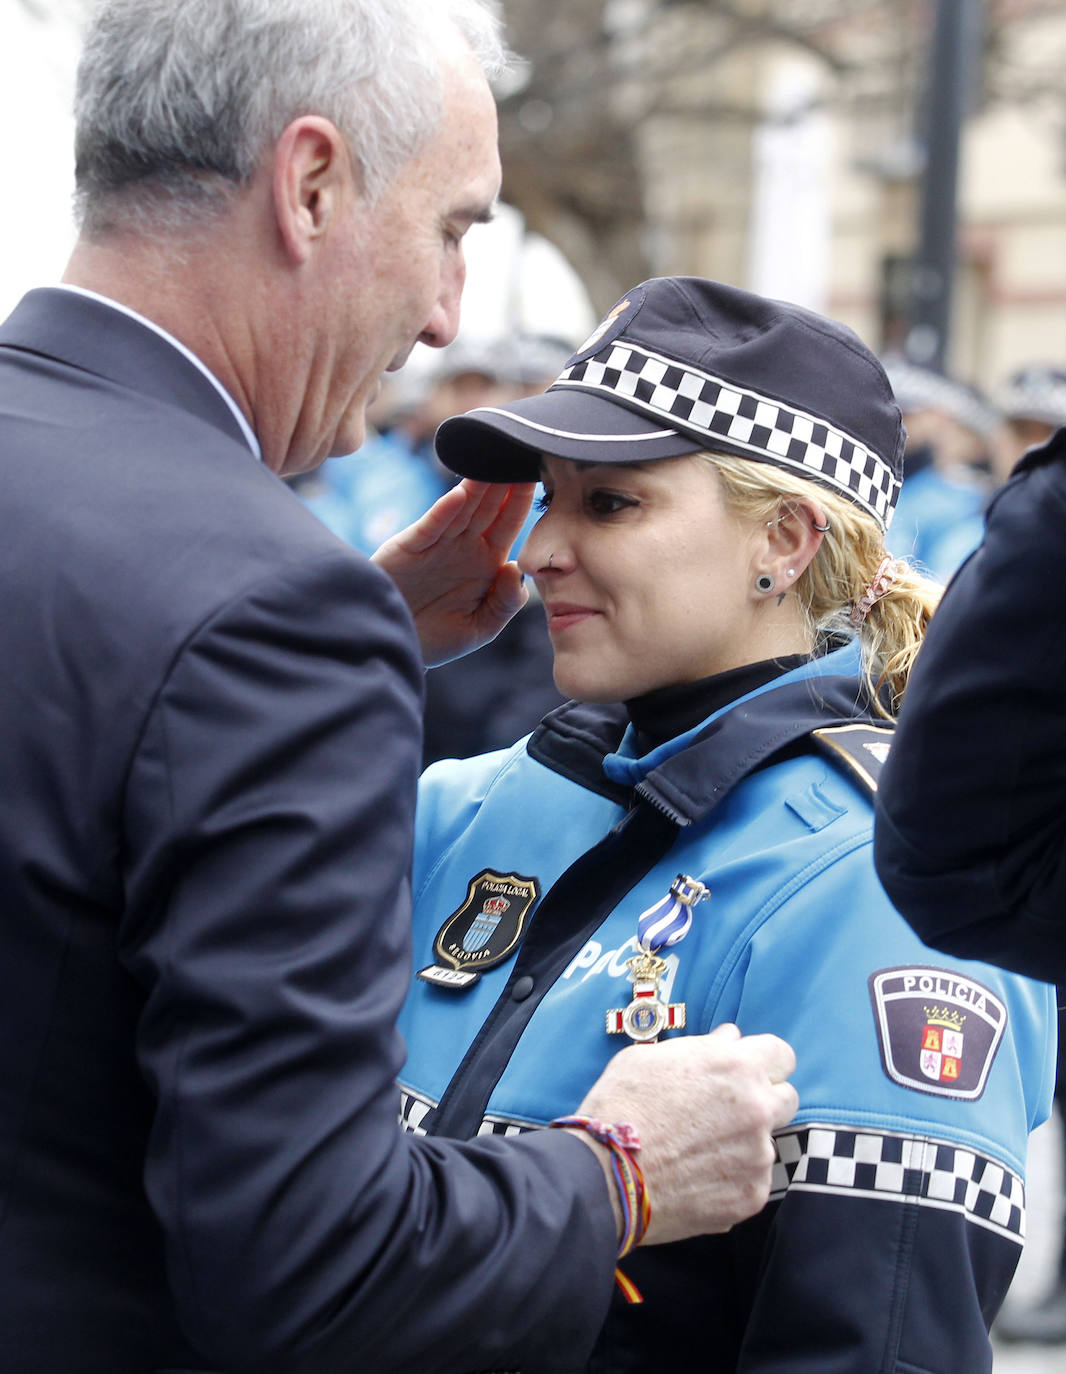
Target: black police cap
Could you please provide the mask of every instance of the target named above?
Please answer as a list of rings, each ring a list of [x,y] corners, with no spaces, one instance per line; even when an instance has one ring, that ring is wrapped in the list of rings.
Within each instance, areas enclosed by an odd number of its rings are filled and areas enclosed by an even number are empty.
[[[890,518],[900,486],[904,437],[901,415],[880,362],[851,329],[800,307],[698,277],[668,277],[649,280],[627,292],[575,354],[546,393],[452,417],[437,430],[436,449],[443,463],[458,474],[490,482],[528,482],[538,479],[540,454],[604,463],[646,461],[706,450],[735,454],[796,471],[843,494],[867,510],[883,529]]]

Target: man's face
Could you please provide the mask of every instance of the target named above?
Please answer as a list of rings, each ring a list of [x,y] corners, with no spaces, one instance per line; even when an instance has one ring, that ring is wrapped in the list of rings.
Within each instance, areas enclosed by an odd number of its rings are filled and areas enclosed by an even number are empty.
[[[335,280],[328,284],[328,385],[322,403],[323,448],[313,461],[358,449],[365,437],[365,408],[377,390],[383,371],[401,368],[418,340],[436,348],[445,346],[456,337],[465,271],[462,238],[473,223],[488,219],[499,189],[500,177],[495,104],[488,86],[472,55],[465,48],[443,64],[444,114],[440,131],[406,165],[371,207],[359,197],[353,202],[350,237],[334,256]]]

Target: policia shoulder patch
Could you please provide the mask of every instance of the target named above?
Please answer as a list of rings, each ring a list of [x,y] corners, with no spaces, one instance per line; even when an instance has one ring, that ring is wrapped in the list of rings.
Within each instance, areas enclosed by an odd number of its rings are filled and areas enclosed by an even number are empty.
[[[947,969],[925,966],[883,968],[868,979],[884,1070],[895,1083],[917,1091],[972,1101],[981,1096],[1009,1018],[1004,1003],[986,986]]]
[[[841,726],[817,728],[810,733],[820,751],[841,762],[872,792],[876,791],[881,770],[887,758],[894,732],[891,726],[882,727],[864,724],[853,724]]]
[[[526,919],[539,895],[537,879],[512,873],[502,874],[487,868],[470,880],[465,902],[446,919],[434,941],[434,950],[439,961],[418,971],[417,977],[436,986],[461,991],[475,985],[483,971],[501,963],[513,953],[519,943]]]

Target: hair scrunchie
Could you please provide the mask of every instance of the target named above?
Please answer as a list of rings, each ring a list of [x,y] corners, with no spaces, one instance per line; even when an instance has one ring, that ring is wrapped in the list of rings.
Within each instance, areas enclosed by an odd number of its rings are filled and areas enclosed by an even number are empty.
[[[863,624],[873,606],[885,595],[898,579],[898,560],[887,555],[882,561],[875,576],[859,599],[854,605],[849,616],[850,623],[857,628]]]

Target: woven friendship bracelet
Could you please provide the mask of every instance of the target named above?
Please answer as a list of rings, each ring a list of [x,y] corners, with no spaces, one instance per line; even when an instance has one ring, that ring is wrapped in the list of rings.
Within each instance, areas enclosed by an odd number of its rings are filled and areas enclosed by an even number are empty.
[[[651,1207],[642,1171],[634,1156],[640,1148],[639,1135],[633,1126],[627,1123],[609,1125],[590,1118],[576,1115],[552,1120],[550,1128],[579,1128],[610,1150],[612,1171],[623,1220],[623,1230],[617,1258],[621,1261],[642,1240],[650,1220]],[[628,1303],[643,1302],[639,1289],[616,1267],[615,1280]]]

